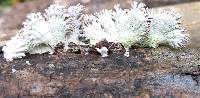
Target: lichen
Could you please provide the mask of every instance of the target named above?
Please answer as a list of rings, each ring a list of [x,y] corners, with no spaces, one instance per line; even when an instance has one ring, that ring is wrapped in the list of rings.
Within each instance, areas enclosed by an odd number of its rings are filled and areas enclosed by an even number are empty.
[[[147,38],[144,43],[149,47],[157,48],[160,44],[168,45],[174,48],[178,48],[185,47],[185,45],[189,40],[189,34],[184,34],[184,33],[186,30],[185,29],[181,27],[181,19],[180,21],[181,15],[177,13],[174,11],[165,11],[161,9],[157,12],[151,11],[149,16],[153,17],[152,18],[150,28],[148,33],[147,31]]]
[[[107,40],[108,42],[121,43],[123,47],[124,47],[126,51],[124,55],[128,57],[129,55],[129,48],[131,48],[131,46],[144,47],[148,47],[157,48],[160,44],[168,45],[174,48],[178,48],[185,47],[185,45],[189,40],[189,34],[184,34],[185,30],[185,29],[181,27],[181,19],[180,21],[181,16],[182,15],[180,15],[174,11],[166,11],[162,10],[156,11],[147,8],[143,3],[137,4],[137,2],[134,2],[132,8],[128,9],[123,9],[119,8],[119,5],[114,6],[114,10],[106,10],[106,9],[93,15],[88,16],[86,17],[92,17],[89,22],[87,22],[88,24],[84,26],[84,31],[86,32],[82,35],[89,39],[91,45],[95,45],[98,42],[103,40]],[[88,21],[88,18],[84,20]]]
[[[106,10],[106,9],[98,13],[95,13],[93,16],[92,22],[91,23],[86,25],[84,28],[85,34],[84,32],[83,36],[89,39],[91,45],[95,45],[96,43],[101,41],[103,40],[107,40],[108,42],[121,43],[127,51],[132,45],[133,45],[141,41],[145,33],[148,29],[148,17],[145,6],[143,3],[138,4],[135,2],[132,7],[133,8],[127,9],[122,10],[124,9],[119,8],[119,5],[115,5],[114,8],[114,10]]]
[[[23,27],[15,37],[11,38],[11,40],[7,42],[5,46],[3,48],[4,54],[4,58],[6,58],[6,60],[11,61],[16,58],[21,58],[26,55],[24,54],[27,53],[36,54],[40,54],[48,52],[52,54],[53,52],[54,54],[54,50],[58,44],[65,44],[65,47],[67,47],[69,42],[79,43],[78,42],[80,41],[78,39],[80,23],[81,23],[79,18],[82,14],[83,7],[79,3],[78,5],[67,8],[66,6],[55,5],[51,5],[49,8],[45,9],[45,13],[41,14],[40,12],[36,13],[32,13],[28,15],[27,16],[28,19],[23,23]]]
[[[181,25],[180,15],[174,11],[166,11],[162,10],[156,11],[147,8],[145,4],[141,3],[134,2],[130,9],[121,9],[118,4],[114,6],[114,10],[109,10],[105,9],[92,15],[82,14],[83,8],[80,4],[68,8],[65,6],[56,5],[52,5],[46,9],[44,14],[38,13],[32,13],[27,16],[28,19],[23,23],[23,27],[16,36],[6,43],[2,50],[4,51],[4,58],[9,61],[11,61],[16,58],[22,58],[26,53],[35,54],[40,54],[48,52],[52,54],[57,46],[57,45],[61,44],[65,46],[64,49],[68,50],[68,43],[72,42],[78,45],[84,45],[93,46],[100,42],[105,40],[109,42],[116,43],[120,43],[125,49],[125,56],[129,57],[129,50],[132,46],[143,47],[151,47],[156,48],[162,44],[168,45],[174,48],[178,48],[185,47],[185,45],[189,40],[189,34],[184,34],[185,30]],[[101,53],[103,57],[107,57],[108,49],[104,47],[96,48],[97,52]]]

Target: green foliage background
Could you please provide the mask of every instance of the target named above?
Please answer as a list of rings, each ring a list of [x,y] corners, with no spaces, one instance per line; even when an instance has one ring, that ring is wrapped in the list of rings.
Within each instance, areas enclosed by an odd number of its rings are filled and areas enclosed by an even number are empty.
[[[12,1],[11,3],[11,0],[0,0],[0,5],[3,6],[7,6],[11,5]]]
[[[12,0],[0,0],[0,6],[10,6],[12,4]],[[20,2],[30,1],[32,0],[20,0]]]

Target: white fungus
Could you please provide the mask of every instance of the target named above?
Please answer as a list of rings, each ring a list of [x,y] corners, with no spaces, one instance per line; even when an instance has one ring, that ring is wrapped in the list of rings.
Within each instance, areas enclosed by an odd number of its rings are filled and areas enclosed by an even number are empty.
[[[89,45],[90,46],[95,45],[99,42],[104,40],[115,43],[120,43],[124,47],[126,51],[124,56],[129,57],[129,50],[132,46],[147,47],[151,47],[156,48],[162,44],[168,45],[174,48],[178,48],[185,47],[185,45],[189,40],[189,34],[183,34],[186,30],[181,27],[181,15],[180,15],[174,11],[162,11],[164,10],[155,11],[148,9],[145,4],[141,3],[134,2],[130,9],[121,9],[118,4],[114,6],[114,10],[104,10],[100,12],[90,15],[83,15],[82,12],[84,8],[79,4],[75,6],[71,6],[68,8],[65,6],[55,5],[55,4],[46,9],[44,14],[38,13],[32,13],[27,16],[28,19],[23,23],[23,27],[15,37],[11,38],[2,49],[4,53],[4,57],[7,61],[11,61],[16,58],[21,58],[25,56],[25,53],[36,54],[48,53],[53,54],[55,49],[59,43],[65,45],[64,49],[68,50],[68,43],[72,42],[78,45],[85,45],[81,43],[87,40]],[[100,48],[102,49],[96,48],[96,49],[103,57],[107,57],[109,50],[105,47]],[[81,36],[84,40],[80,40]]]

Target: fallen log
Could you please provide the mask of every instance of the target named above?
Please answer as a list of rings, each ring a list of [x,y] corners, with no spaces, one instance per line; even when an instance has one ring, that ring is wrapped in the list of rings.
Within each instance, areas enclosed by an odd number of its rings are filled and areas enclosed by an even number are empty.
[[[98,98],[122,97],[126,98],[131,97],[145,97],[143,98],[155,97],[157,96],[158,98],[167,97],[180,98],[180,96],[190,96],[199,97],[200,92],[199,79],[200,73],[199,75],[200,55],[200,49],[189,49],[175,50],[163,47],[156,49],[143,48],[131,49],[129,58],[123,56],[123,52],[117,51],[113,52],[109,57],[103,58],[96,54],[89,54],[89,55],[70,53],[64,52],[61,50],[57,53],[53,55],[46,54],[38,55],[29,55],[22,59],[18,59],[11,62],[6,62],[3,58],[3,54],[0,54],[0,96],[5,98],[8,97],[55,97],[78,97],[83,98],[87,97]]]
[[[3,58],[2,52],[0,52],[0,97],[6,98],[25,97],[51,97],[78,97],[82,98],[87,97],[95,97],[100,98],[104,97],[108,98],[113,97],[120,97],[124,98],[133,97],[139,97],[147,98],[152,97],[161,98],[165,97],[176,98],[200,97],[200,51],[198,42],[199,42],[199,13],[199,2],[169,6],[163,8],[169,9],[167,8],[175,7],[179,13],[183,15],[184,24],[191,36],[191,42],[186,49],[178,50],[170,49],[165,47],[161,47],[156,49],[144,48],[131,49],[129,58],[123,56],[123,52],[118,51],[111,53],[109,57],[105,58],[101,58],[99,54],[91,54],[87,55],[63,52],[62,50],[53,55],[46,54],[38,55],[29,55],[22,59],[18,59],[11,62],[6,62]]]

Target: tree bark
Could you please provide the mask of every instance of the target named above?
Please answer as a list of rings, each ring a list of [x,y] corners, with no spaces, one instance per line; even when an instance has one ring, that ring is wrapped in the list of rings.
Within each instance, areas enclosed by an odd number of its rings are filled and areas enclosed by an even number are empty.
[[[83,98],[87,97],[96,98],[110,98],[120,97],[124,98],[135,97],[151,98],[154,97],[160,98],[167,97],[180,98],[180,96],[187,97],[188,96],[199,97],[200,91],[199,81],[200,49],[192,49],[174,50],[164,47],[155,49],[141,48],[135,49],[131,49],[129,58],[123,56],[123,52],[117,51],[111,53],[109,57],[105,58],[101,58],[100,55],[94,54],[84,55],[82,54],[68,53],[61,51],[56,54],[52,55],[47,54],[39,55],[29,55],[22,59],[18,59],[11,62],[6,62],[3,58],[2,53],[0,56],[0,96],[5,98],[26,97],[30,98],[35,97],[54,97],[58,98],[73,97]]]

